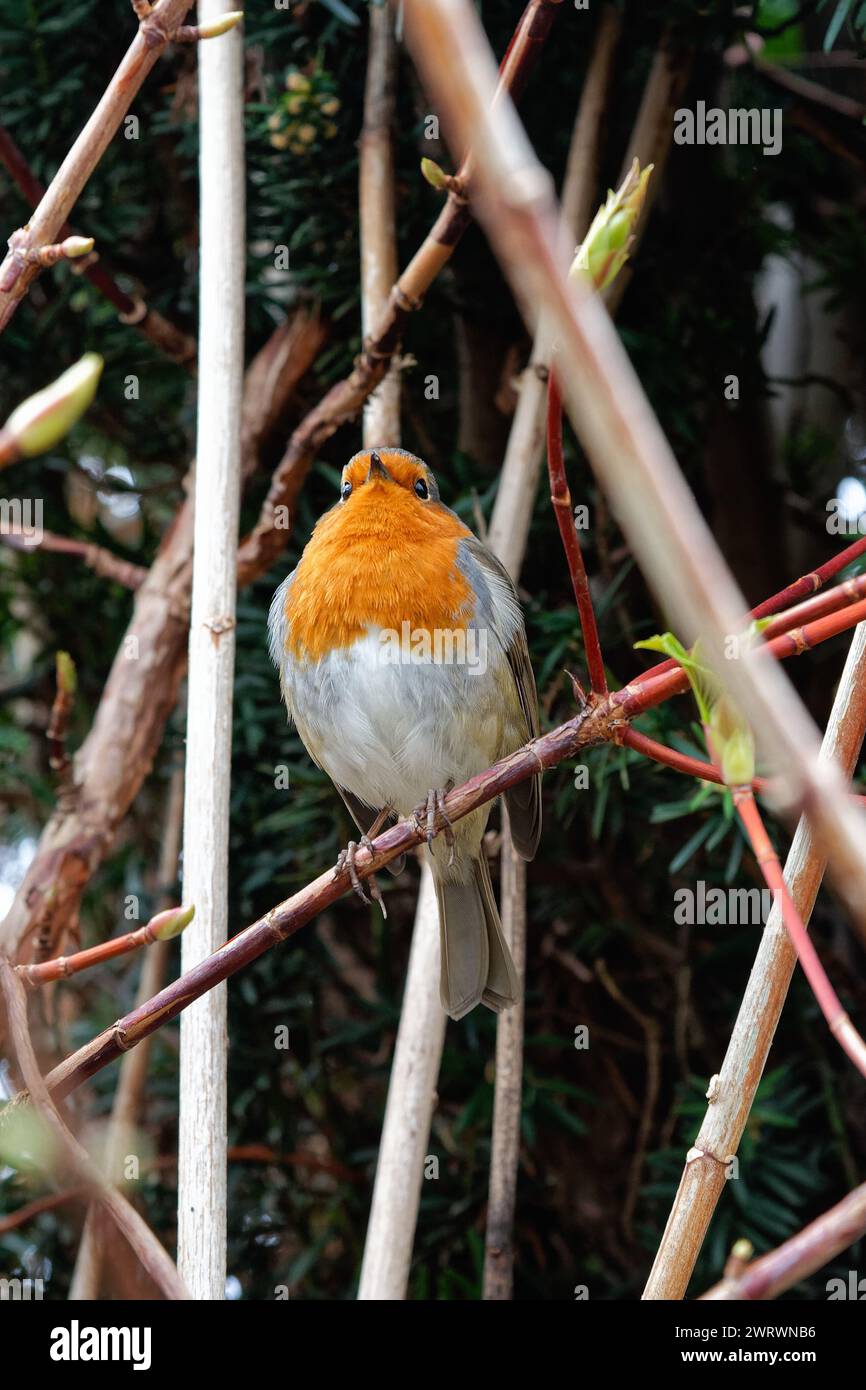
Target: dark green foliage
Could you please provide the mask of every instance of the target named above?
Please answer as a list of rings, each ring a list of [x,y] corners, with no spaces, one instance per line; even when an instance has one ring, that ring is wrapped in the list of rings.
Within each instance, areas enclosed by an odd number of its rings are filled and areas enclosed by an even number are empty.
[[[523,1142],[516,1229],[518,1298],[561,1300],[585,1283],[594,1299],[638,1297],[714,1072],[718,1071],[757,942],[759,928],[676,925],[673,892],[684,883],[759,884],[728,799],[614,746],[588,751],[589,789],[576,791],[573,764],[545,777],[543,849],[529,872],[529,957]],[[842,473],[840,428],[802,415],[774,474],[765,447],[756,466],[775,504],[757,510],[725,492],[727,462],[709,449],[727,421],[751,436],[781,385],[767,378],[759,355],[771,323],[755,301],[755,280],[768,255],[808,259],[807,279],[844,312],[845,370],[828,371],[827,390],[862,412],[863,228],[860,130],[843,129],[861,164],[836,156],[790,119],[792,100],[751,72],[729,73],[721,96],[722,53],[743,34],[739,5],[629,2],[602,158],[603,186],[615,182],[653,51],[665,22],[698,52],[689,100],[785,108],[783,152],[675,147],[619,320],[623,339],[688,477],[719,533],[742,530],[749,558],[776,556],[771,575],[740,574],[744,586],[792,578],[832,553],[823,507]],[[230,1270],[240,1297],[350,1299],[355,1290],[410,938],[417,868],[383,879],[389,920],[350,898],[230,984]],[[357,169],[366,46],[363,0],[310,0],[287,11],[252,5],[247,20],[248,357],[298,299],[319,301],[333,326],[287,427],[349,368],[359,347]],[[87,282],[62,266],[41,276],[0,344],[0,416],[89,348],[107,360],[96,405],[60,448],[3,476],[4,488],[45,502],[44,525],[147,565],[177,504],[194,444],[194,383],[119,320]],[[334,495],[339,467],[361,442],[358,427],[343,428],[321,454],[305,486],[286,556],[239,599],[231,842],[231,922],[238,930],[331,863],[352,830],[341,802],[288,728],[264,642],[268,599]],[[741,1177],[726,1190],[692,1285],[695,1293],[717,1278],[732,1240],[745,1234],[762,1250],[789,1236],[863,1177],[866,1149],[861,1090],[798,976],[739,1155]],[[4,556],[0,569],[0,852],[38,832],[54,800],[43,737],[57,646],[70,650],[80,675],[70,746],[84,738],[131,610],[131,596],[64,555]],[[161,61],[134,104],[140,138],[116,137],[73,213],[75,229],[93,236],[122,285],[194,332],[197,288],[195,52],[178,48]],[[0,0],[0,115],[42,181],[51,178],[134,32],[128,0]],[[403,441],[438,468],[443,497],[471,524],[492,508],[498,463],[457,449],[461,407],[454,325],[461,318],[489,328],[491,353],[526,352],[526,335],[481,237],[472,232],[408,328]],[[430,1151],[440,1174],[424,1183],[411,1296],[470,1300],[480,1295],[496,1021],[482,1009],[448,1030]],[[576,444],[567,438],[572,495],[591,506],[586,563],[596,582],[602,642],[613,679],[623,682],[650,663],[632,647],[662,622]],[[540,485],[522,585],[545,726],[574,713],[569,672],[584,670],[574,606],[544,487]],[[139,894],[143,921],[151,908],[168,776],[182,751],[183,715],[178,712],[113,855],[86,892],[81,929],[87,943],[124,929],[124,897]],[[521,109],[542,160],[560,178],[596,18],[566,4]],[[400,257],[413,253],[440,204],[417,170],[422,152],[453,168],[445,147],[429,151],[422,134],[428,105],[404,56],[396,137]],[[68,1202],[0,1238],[0,1273],[51,1271],[46,1296],[65,1297],[82,1211]],[[53,1039],[65,1053],[132,1006],[138,965],[120,962],[73,986],[80,1009]],[[600,959],[623,994],[659,1026],[661,1081],[632,1226],[622,1220],[648,1068],[644,1032],[601,986]],[[269,119],[285,108],[287,72],[304,72],[340,103],[300,155],[273,147]],[[818,948],[853,1018],[866,1020],[862,954],[828,894],[813,919]],[[141,1152],[175,1153],[177,1030],[168,1027],[154,1045]],[[91,458],[102,461],[101,491],[138,498],[135,526],[117,537],[70,506],[69,485]],[[170,1165],[146,1168],[133,1194],[169,1246],[174,1242],[174,1172]],[[793,671],[818,718],[825,720],[844,649],[840,642]],[[689,704],[679,700],[640,721],[647,734],[694,754],[702,750]],[[767,52],[819,48],[827,24],[858,23],[859,6],[844,5],[785,27]],[[253,522],[283,437],[271,442],[244,499],[243,526]],[[512,2],[484,0],[482,18],[501,53],[516,13]],[[0,1169],[0,1210],[12,1211],[44,1188]],[[108,1113],[116,1072],[96,1076],[81,1105],[91,1118]],[[5,237],[29,212],[0,170]],[[794,17],[796,5],[761,4],[759,22],[767,31]],[[828,1269],[794,1295],[823,1297]],[[740,402],[724,404],[726,375],[740,377]],[[290,272],[274,272],[274,247],[288,247]],[[440,399],[424,398],[426,374],[439,376]],[[34,656],[15,645],[22,628],[34,639]],[[575,1029],[589,1028],[589,1050],[575,1046]]]

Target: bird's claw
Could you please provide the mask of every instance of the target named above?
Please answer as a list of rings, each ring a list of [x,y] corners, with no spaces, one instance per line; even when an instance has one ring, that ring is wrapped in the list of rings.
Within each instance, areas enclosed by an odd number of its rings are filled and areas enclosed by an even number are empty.
[[[374,876],[370,875],[368,879],[369,895],[365,891],[364,884],[356,868],[355,860],[358,847],[362,847],[372,852],[372,842],[368,835],[363,834],[358,842],[350,841],[346,847],[340,851],[334,873],[335,879],[347,870],[353,890],[366,906],[372,905],[374,901],[378,904],[384,917],[387,918],[387,913],[382,895]]]
[[[445,789],[435,788],[428,791],[426,806],[426,814],[423,823],[416,817],[417,828],[424,833],[428,847],[431,845],[436,833],[436,821],[438,815],[444,837],[449,849],[448,867],[453,864],[455,839],[454,829],[445,809],[445,794],[454,783],[448,783]]]

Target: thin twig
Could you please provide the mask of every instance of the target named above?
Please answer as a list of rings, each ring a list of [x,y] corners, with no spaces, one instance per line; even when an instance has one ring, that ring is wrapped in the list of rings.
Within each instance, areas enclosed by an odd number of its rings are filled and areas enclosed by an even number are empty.
[[[793,582],[755,607],[743,622],[754,621],[775,615],[805,599],[816,594],[828,580],[866,553],[866,539],[861,539],[848,546],[822,565]],[[645,675],[655,675],[674,669],[678,663],[669,659],[646,671]]]
[[[397,51],[393,15],[387,6],[369,7],[369,37],[363,125],[359,146],[359,228],[360,232],[362,332],[366,338],[372,334],[387,309],[388,296],[398,274],[393,137]],[[400,444],[400,365],[393,360],[387,374],[365,403],[363,435],[365,447]]]
[[[861,600],[811,622],[781,634],[767,642],[760,642],[754,648],[754,655],[759,662],[766,662],[767,658],[784,659],[801,656],[818,645],[856,626],[866,618],[866,600]],[[688,688],[688,679],[675,662],[670,668],[658,667],[644,673],[639,682],[631,684],[609,697],[614,705],[619,706],[623,715],[632,718]],[[783,804],[781,781],[777,786],[777,799]],[[630,694],[639,686],[635,699]]]
[[[81,559],[85,565],[102,577],[110,579],[133,591],[140,587],[148,572],[146,568],[124,560],[104,548],[88,542],[79,541],[47,531],[31,536],[13,531],[0,536],[0,543],[23,553],[29,553],[39,550],[71,555]]]
[[[84,275],[104,298],[116,308],[121,321],[131,326],[174,361],[189,366],[195,359],[195,340],[178,328],[157,311],[148,308],[141,298],[134,298],[122,290],[100,259],[89,257],[74,270]],[[45,196],[45,188],[35,176],[21,151],[7,130],[0,125],[0,160],[12,177],[26,200],[32,206],[36,206]],[[73,234],[73,228],[65,221],[56,234],[61,239]]]
[[[786,885],[779,861],[765,828],[752,791],[747,787],[732,788],[733,801],[768,888],[781,905],[782,917],[802,968],[831,1032],[862,1075],[866,1076],[866,1045],[842,1006],[826,974]]]
[[[718,766],[706,760],[688,755],[660,743],[625,724],[616,731],[612,741],[630,748],[653,761],[685,775],[721,786],[725,785]],[[752,781],[752,790],[756,793],[772,792],[772,785],[765,778],[757,777]],[[851,792],[851,796],[862,805],[866,802],[866,796]]]
[[[757,56],[753,60],[754,69],[762,77],[800,98],[861,125],[866,117],[866,105],[850,97],[834,91],[799,74],[780,67]]]
[[[56,677],[56,691],[46,736],[49,754],[49,766],[57,779],[59,794],[63,794],[69,786],[71,770],[71,760],[66,745],[69,722],[72,714],[77,681],[74,663],[67,652],[58,652],[55,659]]]
[[[151,1044],[149,1039],[122,1058],[105,1143],[105,1169],[109,1183],[117,1181],[124,1153],[128,1152],[129,1138],[138,1122],[147,1076]],[[175,897],[182,832],[184,779],[182,766],[175,769],[170,780],[164,827],[157,874],[158,906],[163,911]],[[105,1230],[91,1204],[84,1226],[76,1258],[70,1293],[71,1301],[94,1300],[98,1297],[105,1254]],[[170,942],[158,942],[145,956],[136,993],[136,1006],[142,1005],[162,988],[167,970]]]
[[[661,37],[643,90],[640,104],[626,149],[620,174],[621,183],[636,158],[641,168],[653,165],[654,172],[637,226],[633,234],[632,255],[636,252],[645,231],[652,206],[662,187],[663,176],[673,142],[674,112],[680,105],[690,78],[695,56],[695,48],[682,46],[677,40],[673,29],[666,29]],[[615,316],[632,276],[631,268],[627,265],[621,274],[604,292],[604,300],[611,318]]]
[[[866,1234],[866,1183],[850,1193],[841,1201],[779,1247],[747,1265],[743,1273],[724,1279],[701,1296],[701,1301],[768,1300],[776,1297],[829,1262]]]
[[[126,1237],[146,1271],[169,1300],[186,1300],[189,1295],[174,1265],[154,1234],[127,1200],[106,1184],[99,1170],[86,1151],[70,1132],[59,1113],[39,1069],[29,1035],[24,985],[5,957],[0,957],[0,978],[15,1055],[33,1104],[51,1131],[72,1172],[102,1205]]]
[[[544,449],[546,388],[552,352],[551,335],[543,324],[538,329],[528,363],[522,376],[518,401],[502,467],[487,541],[513,577],[517,579],[524,554]],[[608,5],[603,8],[583,88],[568,157],[562,191],[562,214],[570,241],[578,245],[588,229],[594,208],[605,117],[610,99],[614,58],[622,29],[619,11]]]
[[[102,964],[121,955],[129,954],[143,947],[166,941],[180,932],[192,916],[191,910],[175,907],[170,907],[158,913],[144,926],[134,931],[110,939],[66,957],[54,957],[38,964],[26,964],[15,967],[25,984],[33,988],[67,978]]]
[[[594,606],[566,474],[563,445],[562,397],[554,354],[548,384],[547,407],[547,456],[551,499],[571,578],[580,621],[592,695],[599,698],[608,692]],[[633,228],[640,217],[652,165],[642,171],[636,159],[616,192],[609,193],[576,253],[571,272],[586,276],[599,292],[612,283],[623,273],[634,239]],[[617,215],[621,222],[619,243],[612,246],[609,238],[610,226]]]
[[[0,268],[0,333],[4,330],[39,271],[39,265],[27,259],[27,252],[55,242],[70,212],[113,137],[136,94],[190,7],[191,0],[158,0],[146,18],[139,23],[139,29],[99,102],[54,177],[48,189],[25,226],[10,238],[10,250]]]
[[[562,435],[562,400],[555,370],[551,370],[548,383],[547,440],[551,499],[567,562],[579,615],[591,690],[595,694],[604,696],[608,689],[593,603],[572,507],[572,502],[565,470]]]
[[[65,1187],[62,1191],[48,1194],[12,1211],[4,1216],[0,1217],[0,1235],[27,1224],[45,1211],[53,1210],[68,1201],[78,1199],[88,1194],[89,1189],[82,1186]]]

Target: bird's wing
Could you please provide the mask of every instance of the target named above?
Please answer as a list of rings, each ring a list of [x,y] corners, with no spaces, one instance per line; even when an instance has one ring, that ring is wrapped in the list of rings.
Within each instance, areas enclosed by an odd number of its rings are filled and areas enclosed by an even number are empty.
[[[523,718],[525,741],[537,737],[540,731],[536,688],[519,601],[509,573],[495,555],[476,537],[468,537],[461,541],[458,550],[458,562],[470,578],[479,600],[478,610],[483,622],[488,622],[506,654]],[[505,796],[513,842],[522,858],[532,859],[537,849],[541,827],[541,805],[540,774],[513,787]]]
[[[268,643],[270,656],[279,674],[281,692],[285,701],[290,718],[294,717],[289,691],[285,678],[286,644],[288,633],[288,625],[285,611],[287,594],[296,572],[292,570],[280,584],[274,594],[270,605],[268,619]]]

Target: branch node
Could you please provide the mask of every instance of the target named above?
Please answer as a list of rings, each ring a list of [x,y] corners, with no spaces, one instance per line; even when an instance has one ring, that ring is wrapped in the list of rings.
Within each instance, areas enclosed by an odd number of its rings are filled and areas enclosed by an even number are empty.
[[[236,627],[236,621],[233,617],[223,616],[207,622],[204,625],[211,633],[214,645],[218,645],[222,636],[231,631]]]
[[[146,316],[148,311],[145,302],[139,297],[133,297],[133,308],[127,312],[119,312],[118,317],[119,321],[126,325],[134,326],[142,322]]]
[[[163,48],[169,43],[171,36],[156,13],[148,5],[146,15],[140,19],[139,33],[148,49]]]
[[[7,244],[9,249],[8,264],[0,282],[0,292],[8,292],[12,290],[24,269],[26,262],[27,239],[28,231],[27,226],[15,229],[8,239]]]
[[[403,312],[408,313],[416,311],[420,309],[423,303],[423,296],[414,297],[407,294],[404,290],[399,282],[394,285],[391,296],[397,308]]]
[[[374,362],[379,361],[390,361],[393,357],[393,352],[389,350],[381,351],[375,345],[378,340],[373,336],[369,336],[364,339],[361,355],[356,366],[364,357]]]

